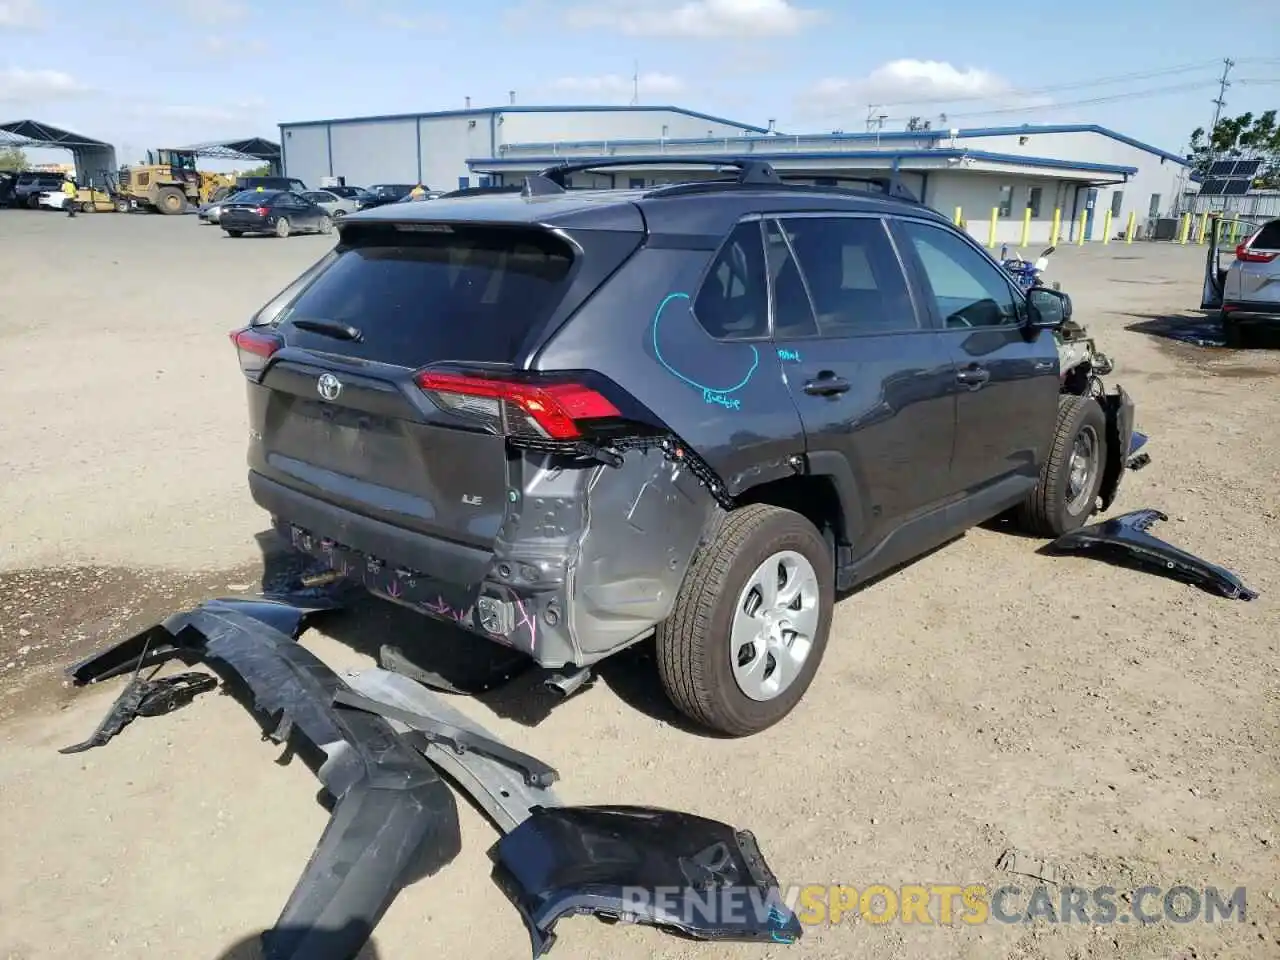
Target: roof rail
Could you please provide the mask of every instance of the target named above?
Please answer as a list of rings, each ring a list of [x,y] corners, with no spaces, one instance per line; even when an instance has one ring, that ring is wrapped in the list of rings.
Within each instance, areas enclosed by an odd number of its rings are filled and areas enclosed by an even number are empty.
[[[728,156],[683,156],[663,155],[643,157],[618,158],[576,163],[566,162],[543,169],[540,173],[525,178],[525,196],[533,196],[564,192],[567,177],[573,173],[618,167],[653,166],[684,166],[729,167],[736,168],[738,172],[732,183],[743,184],[765,184],[780,185],[783,181],[768,162],[759,159]]]
[[[840,183],[855,183],[878,187],[884,194],[890,198],[918,204],[922,202],[910,189],[903,184],[897,171],[893,171],[887,176],[856,176],[840,175],[830,178],[835,180],[837,188]],[[797,179],[815,179],[808,175],[785,175],[781,178],[785,181]],[[856,189],[852,192],[865,193],[865,190]]]

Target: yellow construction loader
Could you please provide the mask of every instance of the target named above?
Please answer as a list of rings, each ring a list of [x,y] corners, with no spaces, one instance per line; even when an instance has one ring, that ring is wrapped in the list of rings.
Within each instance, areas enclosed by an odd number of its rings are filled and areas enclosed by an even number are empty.
[[[120,168],[116,209],[124,210],[135,208],[158,211],[165,214],[181,214],[186,212],[189,206],[204,204],[218,187],[233,184],[233,179],[222,175],[198,171],[196,167],[196,156],[193,152],[178,150],[148,151],[145,164]]]

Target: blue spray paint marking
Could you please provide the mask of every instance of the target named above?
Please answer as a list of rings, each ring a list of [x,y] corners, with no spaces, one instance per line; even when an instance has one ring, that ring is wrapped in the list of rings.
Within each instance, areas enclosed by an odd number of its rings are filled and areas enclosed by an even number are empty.
[[[759,365],[759,353],[754,345],[749,345],[753,355],[751,366],[741,381],[731,387],[717,388],[700,383],[678,370],[663,357],[659,345],[658,330],[663,313],[668,304],[675,299],[690,300],[689,294],[682,292],[675,292],[666,296],[660,304],[655,313],[652,325],[652,338],[655,357],[662,366],[673,376],[701,392],[705,403],[722,405],[726,410],[741,410],[741,400],[729,396],[747,385]]]
[[[798,363],[801,359],[799,352],[792,350],[782,348],[778,348],[777,353],[778,358],[785,362],[793,362]]]

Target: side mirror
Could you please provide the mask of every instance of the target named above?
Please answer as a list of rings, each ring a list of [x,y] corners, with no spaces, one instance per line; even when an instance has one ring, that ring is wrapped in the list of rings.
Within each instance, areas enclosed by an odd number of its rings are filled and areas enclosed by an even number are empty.
[[[1071,318],[1072,306],[1070,297],[1062,291],[1039,287],[1034,287],[1026,293],[1029,314],[1028,327],[1035,330],[1060,328],[1065,322]]]

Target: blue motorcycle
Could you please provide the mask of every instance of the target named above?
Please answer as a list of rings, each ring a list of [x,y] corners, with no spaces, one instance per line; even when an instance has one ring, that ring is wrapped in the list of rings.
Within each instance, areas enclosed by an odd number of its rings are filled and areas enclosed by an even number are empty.
[[[1008,257],[1008,245],[1003,244],[1000,253],[1000,260],[1006,271],[1010,273],[1021,289],[1025,291],[1037,286],[1044,286],[1041,277],[1048,265],[1048,258],[1056,251],[1056,246],[1052,245],[1044,249],[1038,258],[1033,262],[1025,260],[1019,255]],[[1052,288],[1060,290],[1060,286],[1056,281]]]

